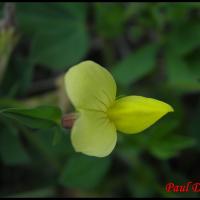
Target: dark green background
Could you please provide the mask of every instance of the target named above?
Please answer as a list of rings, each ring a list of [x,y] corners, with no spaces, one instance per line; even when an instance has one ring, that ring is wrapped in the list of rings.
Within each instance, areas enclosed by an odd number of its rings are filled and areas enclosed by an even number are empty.
[[[199,197],[199,193],[166,193],[165,188],[166,183],[184,184],[188,181],[196,182],[200,181],[199,163],[200,159],[200,68],[200,3],[14,3],[16,10],[14,15],[15,25],[11,23],[7,28],[0,28],[0,61],[7,59],[5,63],[0,62],[0,67],[6,70],[0,70],[0,123],[0,197],[132,197]],[[70,140],[70,130],[61,128],[60,120],[63,114],[73,109],[68,102],[63,88],[62,77],[69,67],[88,59],[95,61],[108,69],[113,74],[118,86],[118,96],[125,95],[140,95],[162,100],[173,106],[175,112],[168,114],[151,127],[140,134],[130,135],[118,134],[118,143],[112,154],[105,158],[98,158],[90,157],[74,152]],[[0,2],[0,18],[5,20],[5,4]],[[8,32],[12,28],[16,31],[10,37]]]

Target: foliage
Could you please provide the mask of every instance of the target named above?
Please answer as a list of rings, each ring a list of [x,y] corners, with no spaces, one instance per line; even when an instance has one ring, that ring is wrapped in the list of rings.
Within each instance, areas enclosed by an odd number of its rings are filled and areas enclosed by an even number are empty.
[[[200,175],[198,166],[200,150],[199,146],[200,140],[199,132],[200,126],[199,120],[200,108],[200,25],[199,21],[200,3],[128,3],[14,3],[16,7],[14,24],[6,22],[4,9],[5,3],[0,3],[0,71],[0,153],[1,183],[0,196],[5,197],[89,197],[93,196],[100,197],[108,196],[113,197],[186,197],[184,193],[165,193],[165,184],[171,182],[182,184],[188,181],[196,180]],[[108,158],[96,158],[85,156],[75,152],[71,145],[69,130],[62,127],[61,120],[63,115],[72,110],[63,87],[63,75],[69,67],[87,59],[93,60],[110,70],[117,82],[119,89],[119,95],[137,94],[163,100],[173,106],[175,112],[164,118],[141,134],[124,136],[119,134],[117,147]],[[199,193],[187,193],[192,197],[198,197]]]

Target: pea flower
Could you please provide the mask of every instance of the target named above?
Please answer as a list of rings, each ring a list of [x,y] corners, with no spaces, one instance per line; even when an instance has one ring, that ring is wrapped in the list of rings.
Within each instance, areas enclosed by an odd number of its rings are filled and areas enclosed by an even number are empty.
[[[109,71],[93,61],[85,61],[70,68],[65,75],[65,85],[66,91],[71,102],[78,112],[78,116],[73,125],[71,132],[71,138],[72,144],[76,152],[80,152],[91,156],[104,157],[110,154],[116,145],[117,139],[117,130],[123,133],[130,134],[134,134],[139,133],[153,124],[167,113],[169,112],[173,112],[173,108],[166,103],[152,98],[148,98],[140,96],[128,96],[116,99],[116,93],[117,89],[115,81]]]

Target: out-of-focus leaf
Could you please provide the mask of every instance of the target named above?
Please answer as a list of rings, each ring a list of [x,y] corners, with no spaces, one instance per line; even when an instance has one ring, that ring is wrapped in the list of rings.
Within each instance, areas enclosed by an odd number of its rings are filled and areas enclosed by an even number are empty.
[[[117,154],[118,155],[124,159],[130,160],[134,160],[135,157],[141,153],[144,147],[144,142],[145,138],[143,137],[139,137],[138,138],[139,134],[134,137],[130,137],[133,135],[128,135],[125,138],[123,134],[118,134],[118,143],[119,145],[117,149],[115,150]]]
[[[37,133],[38,132],[26,134],[26,135],[31,142],[32,142],[46,153],[46,152],[50,152],[56,150],[58,146],[60,147],[66,144],[69,139],[66,139],[66,130],[65,130],[60,126],[61,116],[61,112],[59,108],[58,107],[50,106],[40,106],[35,108],[29,109],[11,108],[7,108],[0,110],[0,113],[2,117],[7,117],[11,119],[14,119],[31,128],[34,128],[43,129],[45,130],[41,130]],[[66,147],[66,151],[64,147],[63,146],[62,151],[68,152],[69,150],[67,146]],[[47,148],[44,146],[48,146],[48,150],[43,150]],[[44,143],[44,145],[42,141],[46,141]],[[49,153],[47,153],[48,155],[49,157]]]
[[[139,14],[148,7],[148,3],[138,2],[128,2],[126,5],[125,15],[126,19],[128,19],[134,16]]]
[[[29,89],[32,82],[33,74],[33,63],[28,59],[30,59],[29,57],[26,59],[22,57],[19,56],[21,55],[15,55],[15,58],[13,58],[13,62],[10,63],[11,67],[9,69],[15,76],[17,75],[16,79],[13,79],[16,81],[12,83],[14,84],[18,84],[18,94],[20,95],[24,95],[27,90],[28,89]],[[14,65],[15,67],[15,71],[13,71]],[[11,77],[12,79],[12,76]]]
[[[23,105],[24,104],[14,99],[8,98],[0,98],[0,110],[7,108],[13,108],[22,107]]]
[[[72,147],[71,143],[69,130],[66,130],[60,127],[55,127],[53,128],[52,128],[44,130],[40,130],[38,131],[36,136],[37,140],[42,142],[42,143],[45,147],[51,156],[56,157],[54,158],[65,157],[70,154],[73,153],[74,153],[73,147]],[[60,134],[61,136],[60,140],[55,142],[53,139],[55,138],[55,134]],[[54,145],[53,143],[54,141]]]
[[[191,11],[188,6],[184,6],[184,4],[175,3],[171,4],[170,3],[166,3],[162,2],[164,3],[159,3],[160,11],[160,13],[164,13],[163,14],[166,20],[166,24],[167,23],[171,25],[174,25],[175,29],[177,27],[175,26],[185,23],[186,20],[187,22],[187,16],[188,16],[190,11]],[[161,11],[165,11],[163,12]]]
[[[110,164],[110,160],[107,158],[97,158],[80,155],[75,155],[77,156],[74,156],[69,160],[67,162],[60,177],[60,183],[65,186],[73,188],[91,189],[92,188],[96,187],[101,182],[109,168]]]
[[[165,118],[160,120],[159,123],[156,124],[148,130],[148,137],[149,135],[148,142],[147,140],[148,145],[154,145],[154,141],[156,143],[162,141],[164,137],[166,137],[171,134],[173,133],[174,129],[178,127],[180,123],[179,122],[179,121],[171,116],[171,118]]]
[[[53,145],[57,145],[58,144],[62,141],[63,137],[66,133],[66,130],[58,126],[54,127],[54,132],[53,141]]]
[[[171,116],[171,118],[167,118],[167,117],[160,120],[159,123],[154,124],[153,126],[147,129],[141,134],[135,135],[133,138],[130,134],[130,136],[122,137],[118,136],[118,139],[120,139],[119,144],[120,144],[117,150],[119,151],[118,154],[123,155],[124,159],[125,157],[132,160],[134,155],[137,155],[143,151],[146,150],[153,148],[152,146],[156,145],[163,142],[168,136],[169,135],[173,134],[174,129],[176,129],[179,125],[179,120]]]
[[[144,33],[144,31],[143,27],[134,25],[134,27],[133,25],[130,29],[130,34],[132,37],[131,38],[135,41],[139,40]]]
[[[200,60],[196,61],[195,63],[195,61],[191,63],[192,67],[192,69],[191,69],[194,75],[197,79],[198,82],[200,82]]]
[[[61,116],[61,112],[59,108],[54,106],[40,106],[35,108],[29,109],[11,108],[0,110],[0,114],[4,115],[7,117],[17,120],[22,123],[31,128],[48,128],[60,125]]]
[[[192,72],[199,82],[200,82],[200,57],[199,59],[200,52],[200,48],[196,49],[196,50],[191,52],[186,58],[186,61],[187,65]]]
[[[53,33],[57,32],[56,28],[62,28],[61,31],[72,27],[74,23],[75,24],[79,24],[81,22],[85,23],[84,22],[86,18],[86,14],[87,8],[85,3],[62,3],[58,2],[60,3],[22,3],[16,5],[17,7],[17,18],[19,22],[20,29],[27,33],[33,35],[37,32],[43,33],[49,31]],[[63,25],[67,25],[64,28]]]
[[[200,6],[199,2],[182,2],[184,3],[179,4],[181,3],[175,3],[176,8],[177,7],[181,7],[189,9],[194,8],[195,8],[199,9],[200,7]],[[174,6],[174,4],[171,4],[171,6]]]
[[[195,139],[187,136],[181,135],[176,134],[177,128],[179,128],[180,123],[179,119],[173,116],[170,118],[166,118],[162,119],[159,123],[156,124],[150,129],[146,131],[148,135],[147,140],[145,141],[147,149],[155,156],[160,159],[167,159],[175,156],[179,154],[181,150],[191,147],[197,143],[195,143]]]
[[[196,112],[192,112],[192,116],[189,118],[188,127],[188,132],[196,139],[198,144],[200,144],[200,136],[199,132],[200,128],[199,129],[200,121],[200,102],[196,110]],[[195,146],[200,150],[200,146],[199,145]]]
[[[60,160],[65,161],[67,157],[67,156],[71,155],[74,151],[72,147],[68,132],[66,129],[65,133],[64,135],[64,130],[60,130],[60,134],[62,134],[62,140],[58,142],[60,143],[59,144],[53,145],[53,140],[55,132],[55,127],[51,128],[45,129],[41,129],[33,132],[28,129],[25,131],[23,131],[23,133],[29,143],[29,146],[34,150],[33,159],[44,164],[47,162],[54,168],[60,170]],[[58,130],[60,128],[57,128],[57,132]]]
[[[131,172],[129,177],[128,178],[128,187],[133,198],[134,197],[140,198],[143,197],[154,197],[159,184],[158,183],[158,182],[155,175],[155,169],[154,169],[147,163],[134,163],[133,169]]]
[[[127,86],[131,83],[138,81],[138,80],[151,72],[156,66],[156,61],[157,45],[155,44],[149,44],[132,53],[125,58],[121,61],[114,67],[112,71],[113,75],[117,81],[121,84],[125,86]]]
[[[181,91],[182,92],[195,91],[199,91],[200,89],[200,81],[198,80],[196,75],[191,70],[187,64],[182,58],[177,56],[173,54],[168,53],[168,54],[166,57],[166,71],[168,79],[168,82],[169,86],[175,90]]]
[[[30,88],[30,85],[32,81],[33,76],[33,63],[31,62],[29,57],[24,57],[20,51],[16,51],[16,52],[12,57],[7,68],[4,78],[2,82],[1,89],[1,95],[6,96],[11,98],[12,97],[18,95],[16,94],[23,95],[24,95],[28,88]]]
[[[167,159],[178,155],[180,151],[186,148],[188,148],[194,146],[195,142],[196,141],[192,138],[186,136],[176,135],[170,135],[170,136],[163,138],[163,142],[161,139],[159,143],[155,143],[152,145],[151,146],[150,150],[153,155],[161,159]]]
[[[96,3],[95,6],[95,11],[96,23],[97,32],[102,36],[109,39],[118,36],[123,32],[125,23],[125,10],[122,4],[111,3],[105,4],[100,3]],[[117,22],[116,24],[116,20],[117,18]]]
[[[72,4],[68,5],[64,3],[46,4],[43,3],[31,4],[22,3],[17,5],[18,11],[18,19],[21,27],[24,31],[32,36],[33,40],[31,51],[31,61],[34,63],[40,63],[52,68],[62,69],[66,69],[66,66],[70,67],[69,66],[81,60],[85,55],[89,47],[89,40],[86,28],[86,8],[85,4]]]
[[[10,125],[3,128],[1,128],[0,139],[0,156],[3,162],[7,165],[12,165],[27,164],[30,160],[30,159],[24,148],[21,143],[19,138],[17,134],[17,130],[11,126]]]
[[[196,48],[199,47],[200,43],[200,24],[198,23],[187,23],[185,24],[177,25],[172,31],[172,32],[167,35],[167,40],[166,47],[165,47],[169,52],[173,52],[175,55],[179,56],[184,55],[190,52]]]
[[[5,75],[6,68],[12,52],[19,38],[18,37],[15,30],[15,26],[13,22],[15,21],[15,15],[14,17],[15,9],[15,5],[7,2],[8,3],[5,3],[0,11],[0,13],[2,9],[2,18],[0,18],[0,84],[3,79]]]
[[[3,27],[0,27],[0,82],[2,81],[6,68],[9,58],[14,47],[16,43],[18,38],[15,36],[14,29],[15,28],[11,27],[7,30],[3,30],[2,31]]]
[[[85,28],[81,23],[78,27],[74,27],[73,29],[56,33],[54,34],[49,33],[41,34],[36,35],[36,36],[33,41],[31,56],[33,60],[33,62],[39,62],[53,68],[61,68],[66,69],[66,65],[68,67],[73,64],[75,64],[84,57],[87,51],[88,47],[88,39],[86,33],[84,29]]]

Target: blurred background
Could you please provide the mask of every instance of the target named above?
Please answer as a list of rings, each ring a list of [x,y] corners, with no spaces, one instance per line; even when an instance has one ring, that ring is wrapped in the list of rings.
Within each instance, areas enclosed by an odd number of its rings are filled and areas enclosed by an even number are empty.
[[[31,108],[42,105],[52,105],[58,107],[65,114],[73,109],[64,91],[63,76],[67,69],[76,64],[87,59],[95,61],[108,69],[113,74],[118,86],[118,95],[140,95],[162,100],[173,106],[176,112],[168,114],[150,128],[138,135],[128,135],[118,134],[118,143],[111,155],[105,158],[88,157],[74,152],[70,140],[70,129],[38,128],[27,127],[30,121],[29,116],[8,118],[0,114],[0,197],[7,197],[169,197],[200,197],[199,193],[192,192],[186,193],[167,193],[165,189],[166,183],[184,184],[188,181],[199,182],[200,178],[199,164],[200,160],[200,20],[200,3],[0,3],[0,109],[24,107]],[[43,122],[37,120],[37,125]],[[24,124],[19,122],[24,120]]]

